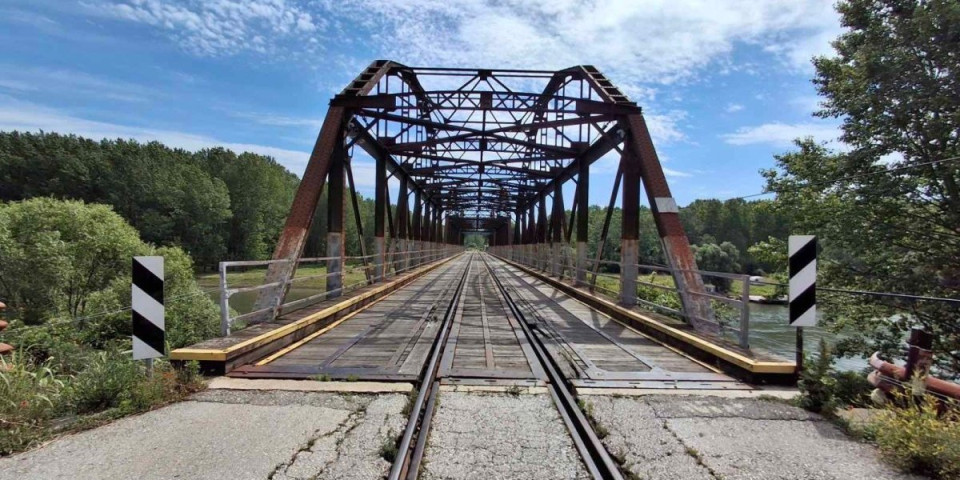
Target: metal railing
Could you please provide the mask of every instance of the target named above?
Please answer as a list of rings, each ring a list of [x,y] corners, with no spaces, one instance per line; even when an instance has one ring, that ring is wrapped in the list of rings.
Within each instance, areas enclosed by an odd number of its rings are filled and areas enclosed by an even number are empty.
[[[297,260],[297,270],[306,265],[313,264],[324,266],[337,259],[342,267],[338,271],[302,276],[293,276],[289,279],[255,285],[230,287],[228,280],[231,269],[259,269],[266,275],[266,269],[275,264],[289,265],[293,260],[225,261],[219,263],[219,294],[221,335],[229,336],[237,325],[248,325],[270,320],[279,315],[300,309],[320,301],[339,296],[367,285],[383,282],[421,266],[449,257],[462,250],[459,246],[424,242],[418,242],[420,249],[395,249],[384,252],[385,261],[380,269],[375,263],[377,255],[303,258]],[[306,297],[282,303],[278,300],[274,305],[254,309],[248,312],[233,315],[229,301],[234,295],[273,289],[287,291],[298,284],[323,278],[323,285],[317,287],[319,291]],[[363,271],[363,279],[349,284],[345,283],[348,275]],[[339,276],[338,288],[327,289],[332,276]],[[286,297],[278,294],[278,299]],[[409,246],[415,245],[410,241]],[[383,273],[377,274],[378,269]]]
[[[750,320],[750,291],[751,283],[749,275],[701,270],[672,269],[662,265],[632,264],[638,273],[636,277],[637,292],[633,297],[637,303],[672,316],[715,324],[722,335],[733,334],[739,346],[749,350]],[[598,291],[607,296],[623,299],[622,274],[612,274],[601,271],[603,266],[613,267],[623,273],[625,264],[616,261],[583,259],[583,267],[577,265],[576,251],[567,244],[527,244],[523,245],[490,247],[493,253],[562,280],[579,278],[575,286],[588,289],[592,293]],[[683,294],[709,300],[715,318],[703,318],[684,311],[679,297]],[[699,275],[704,281],[704,290],[686,288],[681,291],[674,280],[676,274],[684,275],[688,273]],[[675,307],[656,302],[656,297],[643,289],[653,289],[676,295]],[[643,279],[646,273],[666,273],[670,275],[671,286]],[[739,290],[733,296],[715,291],[717,283],[733,285],[736,280],[741,282]]]

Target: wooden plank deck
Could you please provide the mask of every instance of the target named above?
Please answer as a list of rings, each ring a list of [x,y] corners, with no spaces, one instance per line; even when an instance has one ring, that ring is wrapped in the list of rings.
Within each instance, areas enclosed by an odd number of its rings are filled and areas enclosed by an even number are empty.
[[[602,381],[667,380],[733,382],[734,379],[657,342],[633,330],[580,302],[543,281],[495,258],[492,262],[499,279],[516,294],[516,299],[524,315],[538,323],[538,329],[551,339],[552,345],[547,345],[554,357],[566,359],[576,378]]]
[[[250,378],[258,375],[277,376],[284,374],[303,377],[318,376],[411,380],[419,375],[435,337],[443,314],[467,260],[465,256],[426,274],[378,301],[330,330],[291,348],[280,356],[269,357],[255,365],[238,369],[234,375]]]
[[[454,316],[450,334],[441,363],[440,377],[447,379],[487,378],[509,380],[542,380],[546,378],[524,334],[501,297],[489,271],[480,259],[476,258],[467,274],[464,291]]]

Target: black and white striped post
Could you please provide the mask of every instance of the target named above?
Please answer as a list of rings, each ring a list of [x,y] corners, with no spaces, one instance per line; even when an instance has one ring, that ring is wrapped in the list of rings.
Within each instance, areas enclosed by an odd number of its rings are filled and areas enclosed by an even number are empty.
[[[816,236],[810,235],[795,235],[788,238],[789,266],[789,324],[796,328],[796,359],[798,372],[803,370],[803,326],[816,326],[816,291],[817,245]]]
[[[148,372],[152,371],[153,358],[163,357],[165,349],[165,319],[163,289],[164,279],[164,261],[162,256],[139,256],[133,258],[132,269],[132,300],[131,304],[132,318],[132,327],[133,358],[136,360],[145,359],[147,364]]]

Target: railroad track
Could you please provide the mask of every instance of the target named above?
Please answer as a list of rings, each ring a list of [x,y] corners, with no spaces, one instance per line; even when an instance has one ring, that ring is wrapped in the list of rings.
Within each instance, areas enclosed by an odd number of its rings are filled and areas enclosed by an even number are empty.
[[[535,360],[546,374],[548,390],[588,472],[596,479],[623,479],[617,464],[606,450],[583,411],[579,407],[570,383],[548,351],[534,322],[528,322],[515,300],[515,295],[497,278],[485,254],[471,253],[466,267],[453,292],[442,319],[443,323],[424,368],[419,384],[419,391],[398,448],[398,454],[388,475],[389,480],[415,480],[419,473],[440,388],[440,361],[447,345],[455,313],[464,299],[465,286],[472,272],[490,277],[496,287],[496,298],[483,298],[483,302],[501,302],[506,305],[534,350]]]

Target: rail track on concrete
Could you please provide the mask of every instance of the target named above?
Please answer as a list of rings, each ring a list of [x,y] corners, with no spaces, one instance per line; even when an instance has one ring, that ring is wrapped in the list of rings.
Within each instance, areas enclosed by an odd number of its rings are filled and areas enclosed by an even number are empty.
[[[401,285],[354,308],[328,317],[311,333],[300,334],[289,344],[227,371],[227,376],[249,378],[281,378],[412,383],[416,388],[407,422],[397,445],[397,452],[388,479],[414,479],[430,467],[422,469],[425,453],[433,448],[428,442],[432,422],[446,414],[437,404],[440,391],[492,391],[509,393],[526,390],[549,395],[556,408],[558,426],[561,421],[570,437],[569,452],[575,448],[582,460],[583,473],[594,478],[623,478],[617,463],[611,458],[577,400],[585,395],[614,392],[620,389],[752,389],[713,365],[705,363],[578,297],[547,277],[489,253],[472,252],[420,266],[420,273],[403,280]],[[332,311],[357,300],[348,298],[319,312]]]
[[[466,304],[474,303],[472,310],[479,309],[482,324],[486,327],[486,310],[494,311],[505,307],[508,315],[513,317],[512,327],[519,328],[531,348],[535,363],[530,366],[546,375],[546,385],[565,425],[570,434],[588,472],[596,479],[623,479],[617,464],[606,450],[585,414],[578,405],[573,388],[547,349],[542,338],[536,332],[537,322],[525,317],[510,291],[494,274],[487,254],[471,254],[444,316],[442,326],[431,351],[407,425],[398,447],[398,455],[388,475],[389,480],[407,479],[412,480],[418,477],[441,384],[441,361],[455,357],[450,350],[450,333],[459,319],[462,327]],[[469,296],[468,281],[473,278],[480,287],[478,296]],[[488,347],[484,357],[488,364],[491,354]]]

